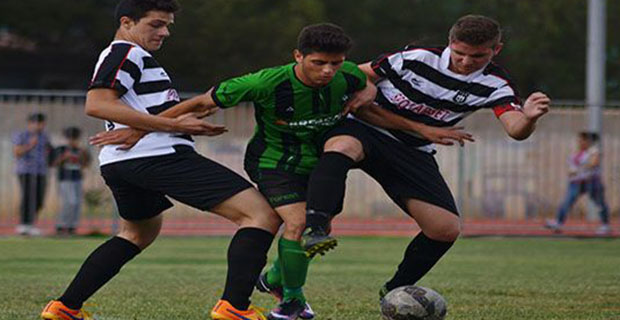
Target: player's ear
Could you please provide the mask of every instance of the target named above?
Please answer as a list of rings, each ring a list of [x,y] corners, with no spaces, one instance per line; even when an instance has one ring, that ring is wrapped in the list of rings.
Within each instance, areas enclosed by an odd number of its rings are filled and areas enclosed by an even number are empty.
[[[493,51],[494,49],[494,55],[498,55],[502,49],[503,48],[503,44],[504,43],[500,42],[494,47]]]
[[[120,27],[124,29],[129,29],[134,23],[134,21],[130,18],[126,16],[122,16],[120,19]]]
[[[295,60],[297,63],[301,63],[303,59],[303,55],[298,49],[294,49],[293,54],[293,56]]]

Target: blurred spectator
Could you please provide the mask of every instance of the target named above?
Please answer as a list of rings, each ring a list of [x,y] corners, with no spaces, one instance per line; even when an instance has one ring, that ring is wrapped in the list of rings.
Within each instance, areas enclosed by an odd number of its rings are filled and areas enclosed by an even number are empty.
[[[16,228],[16,233],[24,235],[40,235],[40,230],[33,226],[38,212],[42,207],[45,194],[46,180],[48,161],[52,147],[48,135],[44,132],[46,116],[40,112],[29,115],[26,130],[14,134],[13,139],[13,151],[16,158],[16,171],[20,184],[22,195],[20,209],[20,223]]]
[[[69,127],[64,129],[63,134],[67,143],[54,149],[52,166],[58,166],[58,177],[60,194],[62,199],[62,208],[58,216],[56,226],[57,234],[61,235],[66,234],[70,235],[75,233],[76,228],[78,224],[82,205],[82,169],[90,164],[90,156],[86,149],[82,148],[80,144],[81,130],[76,127]]]
[[[555,231],[560,232],[569,212],[573,205],[578,199],[580,195],[587,193],[591,199],[598,206],[600,217],[602,224],[597,230],[597,234],[607,234],[612,232],[609,223],[608,207],[604,198],[604,187],[601,180],[601,152],[598,144],[599,138],[598,134],[589,132],[579,132],[577,141],[578,149],[569,159],[569,182],[566,196],[564,201],[559,209],[555,220],[547,220],[546,227]]]

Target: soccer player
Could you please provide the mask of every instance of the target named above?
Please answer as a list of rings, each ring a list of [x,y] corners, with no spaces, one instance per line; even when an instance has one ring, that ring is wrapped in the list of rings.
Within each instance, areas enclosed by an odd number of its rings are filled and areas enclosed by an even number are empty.
[[[52,301],[44,309],[40,317],[50,320],[76,320],[91,319],[90,315],[81,309],[84,302],[118,273],[123,266],[151,244],[159,234],[163,218],[161,213],[172,206],[167,196],[196,208],[213,212],[240,225],[228,248],[228,272],[223,296],[210,313],[213,320],[264,320],[265,316],[250,304],[249,298],[267,258],[267,253],[281,221],[264,197],[245,180],[230,170],[196,153],[189,134],[206,135],[218,135],[225,131],[224,127],[207,123],[198,118],[214,112],[214,108],[207,108],[199,115],[192,113],[175,118],[162,116],[173,106],[203,106],[211,99],[205,93],[181,103],[168,75],[149,52],[158,50],[169,33],[168,29],[179,7],[175,0],[121,0],[116,9],[117,29],[114,40],[100,55],[87,95],[86,114],[106,120],[107,129],[131,126],[150,132],[130,150],[120,150],[114,145],[105,146],[100,153],[101,172],[116,201],[121,220],[121,232],[92,252],[62,296]]]
[[[544,93],[536,92],[531,94],[522,106],[517,92],[505,71],[491,61],[502,49],[500,26],[495,20],[483,16],[470,15],[460,18],[449,31],[449,46],[438,48],[409,45],[395,52],[383,54],[360,67],[377,86],[378,92],[375,101],[379,106],[418,123],[417,135],[399,130],[384,130],[369,124],[358,118],[348,119],[345,124],[331,131],[328,136],[324,152],[309,181],[307,204],[308,211],[307,222],[309,231],[303,236],[312,237],[316,230],[324,232],[329,230],[330,220],[341,210],[347,171],[355,165],[379,182],[390,198],[420,226],[421,232],[411,241],[395,274],[381,289],[381,296],[397,287],[414,284],[428,272],[453,244],[460,232],[459,215],[452,195],[440,172],[434,157],[435,150],[433,143],[452,144],[457,141],[462,145],[467,141],[474,141],[468,133],[455,137],[447,137],[428,132],[432,128],[453,126],[468,115],[479,109],[491,109],[502,124],[508,135],[517,140],[527,139],[534,130],[537,120],[549,110],[550,99]]]
[[[330,24],[318,24],[305,27],[300,33],[294,55],[295,62],[224,81],[210,90],[212,99],[209,105],[224,108],[235,106],[244,101],[254,103],[257,126],[255,133],[247,148],[245,158],[245,170],[284,221],[284,231],[278,243],[279,255],[270,270],[260,277],[257,287],[260,291],[271,293],[280,300],[279,306],[270,312],[269,319],[280,319],[313,318],[314,314],[303,294],[302,288],[305,283],[310,258],[335,246],[335,240],[326,234],[316,235],[305,244],[300,241],[305,226],[306,192],[309,176],[317,161],[324,142],[323,137],[326,132],[341,123],[348,109],[356,109],[358,116],[377,125],[408,130],[409,121],[375,106],[365,106],[374,100],[376,89],[372,83],[367,87],[367,78],[355,64],[344,60],[352,42],[340,27]],[[124,130],[99,134],[93,141],[97,144],[118,143],[130,148],[137,139],[131,136],[128,140],[122,139]],[[174,107],[175,115],[203,109],[180,108]]]

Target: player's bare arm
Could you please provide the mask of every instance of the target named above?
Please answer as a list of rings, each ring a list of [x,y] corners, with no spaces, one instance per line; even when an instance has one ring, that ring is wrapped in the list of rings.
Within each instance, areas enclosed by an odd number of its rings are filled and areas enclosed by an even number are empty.
[[[371,63],[372,62],[368,62],[363,64],[358,65],[359,69],[365,73],[369,81],[373,83],[376,83],[379,79],[380,81],[380,76],[376,74],[372,68]]]
[[[519,110],[504,112],[499,118],[505,130],[509,136],[516,140],[523,140],[528,138],[532,134],[535,129],[537,120],[549,111],[550,107],[550,98],[542,92],[535,92],[530,95],[525,102],[522,111],[517,111]]]
[[[371,124],[389,129],[403,130],[417,133],[426,139],[434,143],[445,145],[453,145],[456,140],[462,147],[466,141],[475,141],[470,133],[463,131],[464,127],[446,127],[442,128],[429,126],[422,123],[407,119],[373,104],[361,108],[354,114],[359,118]],[[375,73],[371,66],[371,62],[368,62],[357,66],[367,75],[368,82],[374,83],[380,80],[380,76]]]
[[[365,88],[357,92],[348,100],[344,106],[343,114],[347,114],[350,112],[356,112],[361,106],[365,106],[371,104],[374,100],[376,96],[377,89],[373,82],[367,80]]]
[[[145,115],[154,118],[162,118],[167,121],[172,121],[181,124],[191,124],[198,125],[199,130],[188,131],[171,130],[174,132],[182,132],[197,135],[216,136],[228,131],[224,126],[212,124],[198,119],[212,115],[219,110],[210,95],[210,91],[205,93],[184,101],[167,110],[155,116]],[[125,124],[131,127],[101,132],[90,138],[89,141],[92,145],[100,146],[109,145],[119,145],[119,150],[127,150],[134,146],[143,136],[152,131],[167,131],[141,128],[126,122],[104,118],[106,119]],[[128,108],[124,107],[132,112],[136,112]],[[118,103],[124,106],[119,100]],[[145,114],[138,113],[140,116]]]
[[[390,129],[402,130],[416,133],[420,135],[431,142],[443,145],[452,145],[457,141],[462,147],[466,141],[475,142],[474,138],[470,133],[463,131],[464,127],[435,127],[426,125],[420,122],[410,120],[380,107],[375,104],[370,105],[359,108],[355,115],[359,118],[369,123],[383,128]]]

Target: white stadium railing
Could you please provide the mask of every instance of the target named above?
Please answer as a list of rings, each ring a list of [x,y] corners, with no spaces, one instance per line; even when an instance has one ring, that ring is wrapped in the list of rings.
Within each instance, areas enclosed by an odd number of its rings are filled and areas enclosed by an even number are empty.
[[[567,181],[567,157],[575,149],[577,132],[585,129],[587,112],[577,101],[563,104],[555,104],[551,113],[541,120],[534,135],[526,141],[516,142],[507,137],[498,121],[490,111],[479,111],[462,123],[475,137],[476,143],[469,143],[464,147],[438,147],[437,161],[454,194],[464,219],[485,219],[516,220],[539,219],[553,216],[565,193]],[[80,126],[84,131],[84,146],[87,137],[103,129],[102,121],[85,116],[83,110],[84,92],[70,91],[34,91],[0,90],[0,149],[0,228],[14,226],[18,220],[19,192],[18,182],[14,172],[11,137],[14,132],[25,128],[27,115],[33,112],[42,112],[48,116],[47,129],[54,145],[62,142],[61,129],[67,126]],[[196,139],[198,151],[246,176],[242,169],[245,146],[253,131],[254,115],[251,106],[242,106],[216,113],[210,121],[225,124],[230,131],[221,137]],[[387,197],[378,184],[357,170],[349,174],[344,215],[357,218],[382,218],[401,217],[402,213]],[[613,217],[617,217],[620,203],[620,109],[613,105],[604,109],[602,142],[604,181],[607,199]],[[99,174],[95,148],[89,147],[95,161],[85,171],[85,200],[82,226],[101,227],[115,216],[115,208],[109,192]],[[39,223],[52,224],[60,205],[54,169],[50,169],[46,199]],[[185,206],[176,206],[166,218],[169,224],[189,217],[208,223],[212,215],[200,214]],[[585,197],[576,206],[573,213],[589,219],[596,219]]]

